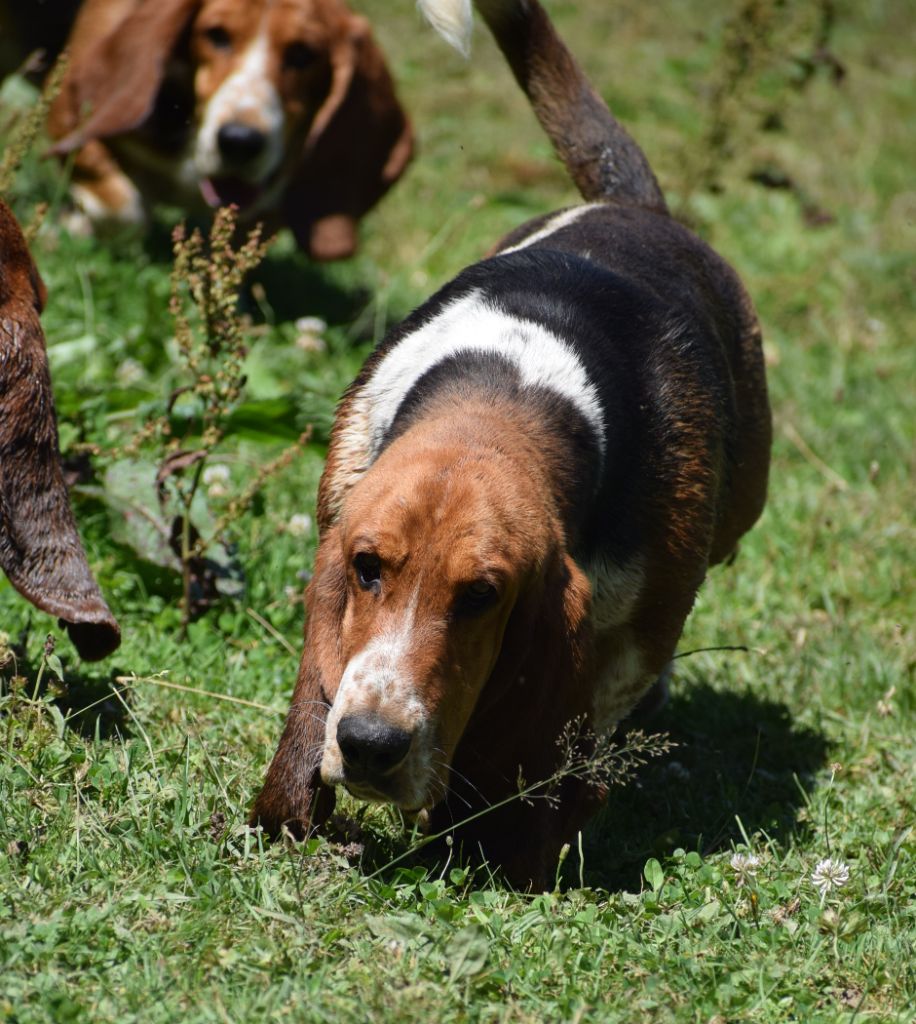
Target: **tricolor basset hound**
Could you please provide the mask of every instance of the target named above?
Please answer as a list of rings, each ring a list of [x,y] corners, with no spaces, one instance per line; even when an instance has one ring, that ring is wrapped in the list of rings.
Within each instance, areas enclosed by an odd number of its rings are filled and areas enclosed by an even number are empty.
[[[357,245],[356,222],[401,175],[412,153],[412,128],[396,98],[393,82],[366,20],[350,12],[341,0],[84,0],[67,45],[70,67],[48,119],[57,154],[75,153],[72,192],[91,221],[100,226],[144,222],[150,203],[165,202],[195,212],[231,203],[239,206],[242,222],[264,221],[270,231],[289,225],[302,248],[317,260],[348,257]]]
[[[479,8],[587,204],[531,221],[504,239],[493,256],[463,271],[383,339],[339,405],[318,500],[320,544],[308,593],[305,647],[288,721],[252,816],[270,832],[303,831],[327,817],[339,784],[361,799],[392,802],[407,812],[428,811],[435,832],[456,823],[466,851],[481,853],[515,884],[539,886],[553,876],[559,850],[602,801],[602,787],[568,777],[558,803],[516,800],[474,818],[532,781],[550,778],[563,754],[556,742],[569,722],[584,722],[596,735],[614,730],[666,670],[707,567],[728,557],[763,509],[767,484],[771,426],[758,323],[746,293],[730,266],[672,217],[645,157],[589,85],[536,0],[476,0]],[[462,3],[425,0],[421,5],[441,29],[464,28]]]
[[[35,606],[62,619],[77,650],[84,659],[93,660],[108,656],[120,643],[120,630],[92,575],[74,523],[60,461],[56,420],[44,339],[39,318],[47,294],[15,217],[0,199],[0,566],[16,589]]]

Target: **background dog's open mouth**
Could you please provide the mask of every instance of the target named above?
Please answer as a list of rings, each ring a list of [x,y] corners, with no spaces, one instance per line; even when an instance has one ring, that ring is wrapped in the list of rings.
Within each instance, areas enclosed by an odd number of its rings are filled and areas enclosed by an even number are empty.
[[[261,186],[237,177],[226,176],[201,179],[200,184],[200,191],[206,203],[212,208],[234,204],[240,209],[244,209],[253,205],[262,192]]]

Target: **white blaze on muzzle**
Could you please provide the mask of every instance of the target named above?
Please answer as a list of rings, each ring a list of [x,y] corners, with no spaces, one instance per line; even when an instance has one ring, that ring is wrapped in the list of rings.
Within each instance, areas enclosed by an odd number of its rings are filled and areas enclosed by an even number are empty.
[[[242,56],[240,65],[226,78],[207,103],[196,139],[194,158],[198,174],[203,178],[238,171],[224,167],[219,148],[218,134],[221,128],[232,123],[242,123],[263,133],[266,140],[264,149],[245,171],[245,177],[255,183],[264,182],[281,162],[284,150],[284,111],[281,96],[269,76],[270,40],[267,30],[263,27]]]
[[[411,662],[416,638],[416,612],[419,595],[416,591],[399,619],[388,623],[346,665],[327,722],[321,777],[330,785],[344,782],[344,763],[337,741],[337,729],[341,719],[353,715],[370,715],[379,717],[384,723],[403,730],[413,737],[412,747],[402,770],[415,781],[407,787],[411,790],[426,787],[432,752],[430,744],[433,731],[428,713],[417,691],[418,682]]]

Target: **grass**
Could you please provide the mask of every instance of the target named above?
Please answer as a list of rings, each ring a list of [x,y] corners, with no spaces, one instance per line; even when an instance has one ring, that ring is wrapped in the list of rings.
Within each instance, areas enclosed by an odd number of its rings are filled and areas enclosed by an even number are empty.
[[[829,47],[846,72],[838,84],[825,63],[800,84],[817,11],[813,5],[780,5],[774,42],[738,85],[715,182],[701,175],[734,7],[731,3],[549,5],[563,33],[649,153],[674,204],[741,272],[764,320],[776,430],[770,504],[734,566],[709,578],[682,640],[682,650],[742,644],[748,650],[696,653],[678,660],[672,703],[655,724],[679,745],[612,798],[559,868],[556,892],[514,894],[483,873],[413,862],[385,868],[410,842],[389,810],[351,807],[343,835],[297,847],[265,847],[244,826],[246,811],[274,748],[295,674],[303,608],[298,594],[314,553],[314,535],[288,528],[293,515],[311,512],[334,401],[382,330],[521,220],[575,199],[488,39],[478,30],[474,61],[467,67],[421,27],[410,6],[363,0],[392,59],[422,142],[414,168],[365,224],[358,258],[335,267],[309,267],[284,237],[272,250],[245,305],[253,317],[247,408],[229,435],[223,460],[237,489],[310,422],[316,439],[293,469],[270,481],[258,506],[234,528],[246,590],[197,621],[179,644],[178,579],[116,538],[116,517],[89,484],[73,493],[93,567],[124,628],[124,646],[103,665],[80,665],[52,620],[32,610],[0,580],[0,627],[17,646],[17,670],[29,682],[0,694],[0,1021],[476,1021],[907,1022],[916,1004],[916,698],[913,685],[914,331],[916,316],[912,12],[903,0],[838,0]],[[33,248],[51,293],[44,317],[64,445],[113,442],[125,425],[160,410],[176,376],[168,302],[168,216],[149,240],[108,243],[72,237],[60,227],[61,178],[33,157],[18,175],[11,198],[23,220],[41,199],[53,205]],[[65,685],[34,687],[47,632],[57,635]],[[821,898],[810,874],[828,856],[849,865],[849,882]],[[328,320],[325,353],[298,348],[295,319],[308,314]],[[730,860],[736,849],[761,861],[743,886]],[[249,702],[243,705],[156,684],[157,677]],[[789,187],[767,188],[749,176],[775,167]],[[22,88],[7,83],[7,105],[23,101]]]

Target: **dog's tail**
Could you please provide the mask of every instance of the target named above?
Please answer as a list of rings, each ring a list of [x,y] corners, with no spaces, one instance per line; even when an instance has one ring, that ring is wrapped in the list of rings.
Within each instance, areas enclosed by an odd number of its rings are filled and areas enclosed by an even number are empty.
[[[581,194],[587,201],[616,200],[664,210],[666,203],[645,154],[608,110],[559,36],[537,0],[474,0],[474,4],[486,21],[541,124]],[[471,0],[418,0],[419,8],[434,27],[460,52],[468,54],[472,21]]]

